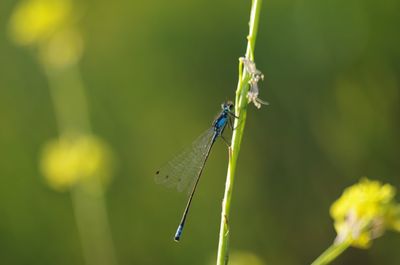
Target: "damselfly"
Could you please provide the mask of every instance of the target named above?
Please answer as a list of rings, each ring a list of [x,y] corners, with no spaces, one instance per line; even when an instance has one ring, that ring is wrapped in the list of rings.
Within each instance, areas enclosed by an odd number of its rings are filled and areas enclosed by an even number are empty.
[[[214,121],[211,128],[209,129],[193,142],[192,145],[177,156],[156,172],[155,179],[157,183],[166,185],[168,187],[176,187],[178,191],[188,190],[191,192],[181,220],[174,237],[174,240],[178,242],[180,240],[190,206],[198,183],[204,167],[210,153],[212,147],[218,137],[220,136],[226,141],[223,137],[222,134],[227,124],[229,124],[232,128],[232,120],[235,116],[233,112],[233,102],[227,102],[221,105],[222,110]]]

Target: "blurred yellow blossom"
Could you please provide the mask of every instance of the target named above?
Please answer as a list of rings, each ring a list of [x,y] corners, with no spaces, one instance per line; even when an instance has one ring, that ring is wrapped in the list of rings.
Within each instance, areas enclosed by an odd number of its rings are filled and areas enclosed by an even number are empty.
[[[77,15],[74,9],[71,0],[23,0],[16,8],[11,18],[10,25],[11,36],[17,44],[31,46],[37,48],[40,61],[46,66],[52,68],[58,68],[68,66],[78,62],[83,52],[83,40],[75,25]]]
[[[41,162],[41,169],[49,185],[56,190],[64,190],[78,183],[88,184],[93,183],[99,183],[103,186],[109,183],[111,175],[111,152],[107,145],[100,139],[91,135],[83,136],[63,136],[58,139],[49,141],[45,146],[43,150]]]
[[[367,248],[371,245],[372,240],[382,235],[386,229],[391,229],[400,231],[400,210],[399,205],[393,200],[396,192],[394,187],[388,184],[383,184],[378,181],[374,181],[364,178],[358,183],[350,187],[346,188],[341,197],[331,205],[330,214],[334,220],[334,224],[337,234],[336,243],[338,244],[347,241],[354,247]]]
[[[43,63],[48,66],[52,68],[59,68],[73,64],[77,63],[81,57],[83,50],[83,41],[81,36],[77,30],[71,28],[56,33],[45,43],[40,47],[40,58]]]
[[[39,44],[52,36],[57,31],[64,27],[71,22],[72,16],[72,5],[70,0],[24,0],[18,4],[11,18],[10,25],[11,34],[15,42],[21,45],[30,45]]]

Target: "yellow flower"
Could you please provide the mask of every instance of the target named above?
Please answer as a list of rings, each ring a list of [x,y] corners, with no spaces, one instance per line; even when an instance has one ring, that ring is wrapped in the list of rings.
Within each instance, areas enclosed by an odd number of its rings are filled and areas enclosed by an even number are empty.
[[[25,0],[17,6],[11,18],[10,25],[10,31],[15,42],[21,45],[28,45],[39,44],[44,41],[45,41],[57,31],[64,27],[71,22],[72,16],[72,6],[70,0]]]
[[[111,175],[111,152],[104,142],[95,136],[86,135],[84,136],[63,136],[58,139],[49,141],[45,146],[43,150],[41,164],[41,169],[49,185],[56,190],[64,190],[73,186],[78,183],[87,184],[97,184],[95,185],[85,185],[88,187],[93,187],[98,188],[99,184],[103,186],[108,183]]]
[[[352,246],[363,248],[368,248],[371,244],[372,240],[382,235],[386,229],[391,229],[400,231],[400,210],[399,205],[394,200],[395,192],[395,188],[388,184],[382,184],[378,181],[372,181],[365,178],[358,183],[346,189],[340,198],[332,204],[330,211],[331,216],[334,220],[334,226],[337,233],[336,243],[341,243],[348,240]]]
[[[74,25],[76,21],[76,13],[73,7],[71,0],[25,0],[18,5],[11,18],[10,25],[11,36],[17,44],[31,46],[37,49],[40,62],[50,69],[57,69],[69,66],[78,62],[82,55],[83,51],[83,41],[81,35],[76,29]]]
[[[79,32],[74,29],[70,28],[56,33],[46,42],[42,44],[40,47],[39,53],[41,61],[43,64],[53,69],[57,68],[59,69],[77,63],[81,57],[83,52],[83,41],[81,36]]]

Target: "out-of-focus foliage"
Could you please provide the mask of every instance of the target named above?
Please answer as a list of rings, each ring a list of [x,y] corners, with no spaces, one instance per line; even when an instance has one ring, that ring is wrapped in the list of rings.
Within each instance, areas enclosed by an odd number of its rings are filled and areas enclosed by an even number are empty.
[[[227,162],[225,143],[217,143],[210,157],[187,221],[185,235],[178,246],[172,239],[186,200],[185,194],[179,194],[154,184],[153,175],[157,168],[187,145],[209,126],[222,101],[233,99],[236,86],[238,58],[244,55],[248,25],[250,3],[245,1],[118,1],[87,0],[71,3],[80,10],[66,8],[60,13],[43,8],[43,21],[16,23],[39,13],[26,13],[20,21],[16,10],[32,3],[45,3],[38,0],[23,1],[1,0],[0,5],[0,112],[0,258],[2,264],[84,264],[82,252],[69,194],[56,192],[49,188],[40,170],[41,150],[47,141],[58,137],[58,125],[46,76],[30,51],[15,45],[15,41],[38,50],[41,62],[61,60],[60,66],[78,63],[85,86],[93,132],[110,145],[118,160],[117,174],[106,193],[111,229],[120,264],[206,264],[216,253],[221,205]],[[400,187],[399,95],[400,69],[399,1],[318,1],[270,0],[263,3],[255,56],[257,66],[266,76],[259,84],[259,96],[270,104],[258,110],[251,105],[240,155],[230,218],[231,249],[248,250],[267,264],[308,264],[331,244],[336,235],[329,214],[329,207],[347,187],[363,176]],[[390,265],[400,263],[398,233],[389,233],[376,240],[368,252],[350,248],[338,259],[338,264]],[[53,29],[43,25],[63,25],[66,16],[65,35],[53,35]],[[41,57],[42,42],[51,45],[57,43],[48,55]],[[27,24],[36,30],[26,32]]]
[[[258,257],[257,256],[250,252],[240,251],[232,251],[229,258],[229,264],[234,265],[264,265],[265,263]]]

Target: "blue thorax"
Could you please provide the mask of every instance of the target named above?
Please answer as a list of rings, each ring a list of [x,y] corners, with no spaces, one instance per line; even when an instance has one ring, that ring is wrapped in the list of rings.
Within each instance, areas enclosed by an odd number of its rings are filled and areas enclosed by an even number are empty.
[[[227,103],[222,104],[222,110],[218,117],[217,117],[213,123],[213,125],[215,133],[214,139],[214,141],[217,136],[221,135],[228,121],[230,112],[233,105],[231,102],[227,102]]]
[[[213,126],[215,130],[217,133],[221,133],[225,126],[226,126],[228,119],[228,113],[226,111],[222,111],[222,112],[219,116],[214,122]]]

